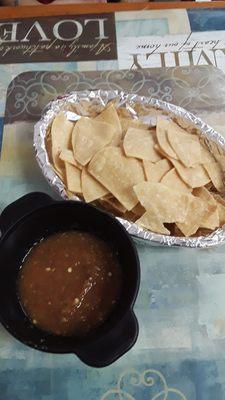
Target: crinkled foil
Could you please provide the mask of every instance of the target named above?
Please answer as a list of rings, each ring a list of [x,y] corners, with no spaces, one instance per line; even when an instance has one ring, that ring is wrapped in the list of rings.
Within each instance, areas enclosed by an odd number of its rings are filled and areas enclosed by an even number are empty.
[[[71,93],[48,104],[45,110],[46,111],[42,118],[34,127],[34,146],[38,163],[45,177],[49,183],[60,195],[64,200],[69,200],[63,183],[54,171],[49,161],[45,143],[45,139],[48,129],[57,113],[62,110],[66,111],[67,118],[75,121],[80,118],[79,112],[73,113],[73,105],[78,104],[83,101],[89,101],[97,106],[105,106],[111,100],[116,99],[116,107],[124,107],[137,119],[137,114],[133,107],[137,103],[143,106],[147,105],[160,110],[163,110],[166,115],[179,118],[189,125],[198,128],[199,133],[204,139],[211,151],[216,146],[220,151],[225,152],[225,138],[204,122],[199,118],[182,108],[172,104],[163,101],[134,94],[129,94],[119,91],[108,91],[99,90],[95,91],[84,91]],[[162,235],[153,233],[142,228],[133,223],[121,218],[116,217],[120,222],[132,236],[152,245],[173,246],[179,246],[195,248],[205,248],[214,246],[225,243],[225,226],[216,230],[209,235],[189,238]],[[146,115],[138,118],[150,124],[154,125],[154,117]],[[75,195],[72,199],[80,201]],[[82,115],[82,103],[80,109]]]

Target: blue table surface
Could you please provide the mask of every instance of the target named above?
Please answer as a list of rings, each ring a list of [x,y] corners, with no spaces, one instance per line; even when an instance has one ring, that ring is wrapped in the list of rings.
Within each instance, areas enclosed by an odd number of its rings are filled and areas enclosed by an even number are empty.
[[[225,267],[224,262],[225,246],[206,250],[151,247],[147,245],[137,244],[141,265],[141,286],[135,309],[139,321],[140,331],[137,343],[127,354],[110,366],[103,369],[94,369],[86,366],[73,355],[52,355],[28,348],[15,340],[1,326],[0,331],[0,400],[93,400],[98,399],[115,400],[225,400]],[[3,119],[7,86],[14,76],[27,70],[58,70],[73,71],[80,66],[76,63],[52,63],[0,65],[1,76],[0,91],[0,144],[3,128]],[[41,175],[33,182],[27,170],[20,179],[2,174],[0,165],[0,206],[4,205],[30,190],[42,190],[52,194],[52,190],[48,186]],[[192,31],[225,30],[225,10],[199,10],[193,9],[187,11]],[[159,17],[158,22],[150,24],[142,20],[133,21],[133,25],[128,21],[117,21],[117,40],[124,35],[145,35],[169,33],[167,19]],[[97,70],[117,68],[117,61],[99,61],[96,65]],[[12,158],[17,156],[11,151]]]

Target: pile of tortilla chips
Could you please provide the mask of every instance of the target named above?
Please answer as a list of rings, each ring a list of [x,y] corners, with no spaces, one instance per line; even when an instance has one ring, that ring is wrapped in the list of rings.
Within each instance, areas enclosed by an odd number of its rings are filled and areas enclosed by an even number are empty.
[[[155,115],[155,124],[148,125],[144,123],[144,119],[136,119],[124,108],[117,108],[112,103],[95,115],[89,116],[81,116],[75,123],[68,120],[65,112],[60,112],[53,121],[47,139],[47,146],[49,158],[55,171],[64,183],[69,197],[76,195],[88,203],[92,202],[153,232],[166,235],[189,236],[209,233],[225,223],[225,201],[222,196],[224,191],[223,172],[220,164],[195,132],[187,130],[184,125],[176,123],[174,119],[165,116],[157,111]]]

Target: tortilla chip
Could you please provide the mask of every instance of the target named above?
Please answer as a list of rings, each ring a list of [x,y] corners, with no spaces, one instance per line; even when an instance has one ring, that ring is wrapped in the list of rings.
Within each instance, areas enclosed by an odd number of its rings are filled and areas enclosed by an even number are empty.
[[[71,137],[72,131],[74,127],[74,123],[68,120],[66,116],[63,112],[59,112],[61,113],[57,114],[52,123],[51,130],[51,148],[52,158],[53,164],[57,170],[61,171],[61,169],[64,169],[64,164],[61,159],[60,161],[59,155],[63,149],[69,149],[71,146]]]
[[[218,163],[216,162],[208,162],[210,163],[205,163],[204,166],[208,174],[209,175],[214,186],[219,192],[222,192],[224,189],[223,177],[223,173]]]
[[[155,183],[143,182],[134,186],[134,190],[136,194],[138,199],[144,208],[148,211],[154,212],[159,219],[163,222],[184,222],[188,211],[189,199],[190,195],[182,192],[175,191],[160,183]]]
[[[152,212],[148,211],[143,214],[135,223],[156,233],[167,235],[170,235],[170,231],[166,229],[162,222],[161,221],[157,216],[157,215]]]
[[[219,154],[216,156],[215,157],[218,162],[220,166],[222,171],[223,171],[224,174],[225,170],[225,157],[224,153],[223,155],[219,155]]]
[[[95,120],[107,123],[112,125],[114,129],[114,137],[112,141],[112,144],[117,145],[120,143],[122,136],[122,129],[120,121],[115,107],[114,104],[112,104],[109,106],[100,113],[95,119]]]
[[[205,209],[206,213],[202,220],[200,222],[200,228],[213,229],[211,230],[216,229],[219,225],[219,215],[218,210],[217,203],[213,196],[212,195],[205,187],[201,187],[201,188],[194,189],[193,194],[205,202]]]
[[[156,108],[149,104],[144,104],[136,103],[132,105],[132,108],[135,110],[139,117],[142,116],[148,115],[149,116],[156,116],[160,115],[162,116],[165,112],[162,110]]]
[[[96,179],[95,180],[85,168],[82,169],[81,178],[81,183],[82,191],[84,198],[84,200],[88,203],[96,200],[104,196],[108,193],[108,190],[101,185]]]
[[[74,159],[74,155],[72,150],[64,149],[64,151],[63,149],[59,155],[59,157],[62,161],[67,162],[75,166],[81,170],[82,168],[82,166]]]
[[[193,140],[190,135],[185,132],[185,131],[172,121],[170,121],[167,127],[167,134],[168,140],[172,148],[175,152],[179,160],[187,167],[193,167],[201,162],[201,149],[199,141]]]
[[[57,170],[54,166],[52,167],[57,176],[62,180],[63,183],[65,180],[65,165],[63,162],[63,169],[62,167],[60,171],[59,169]]]
[[[144,169],[147,180],[148,181],[153,183],[160,182],[163,177],[171,168],[171,163],[166,159],[162,159],[156,163],[152,163],[152,162],[147,160],[143,160]]]
[[[128,157],[134,157],[142,159],[146,159],[150,161],[155,162],[159,161],[161,158],[154,148],[155,143],[155,139],[151,131],[142,129],[133,128],[129,128],[126,133],[124,138],[123,145],[125,153]]]
[[[186,167],[179,161],[171,158],[170,160],[176,169],[178,173],[185,183],[192,188],[200,187],[205,185],[211,181],[211,179],[202,165],[200,165],[193,167],[188,168]]]
[[[213,196],[217,203],[219,218],[219,226],[223,226],[225,223],[225,201],[221,196],[217,194],[213,194]]]
[[[189,192],[189,193],[191,192],[191,188],[184,182],[177,172],[175,168],[172,169],[164,175],[160,182],[166,186],[170,187],[171,189],[175,188],[176,191]]]
[[[125,107],[119,107],[117,110],[117,115],[118,113],[119,118],[132,118],[131,112]]]
[[[114,129],[113,125],[94,119],[92,119],[85,117],[81,117],[77,122],[73,130],[72,135],[72,142],[74,155],[75,159],[82,165],[86,165],[97,152],[111,142],[114,135]]]
[[[71,192],[67,189],[66,190],[66,194],[67,192],[68,199],[73,199],[75,195],[75,193]]]
[[[196,133],[191,132],[189,129],[187,129],[179,123],[178,122],[175,117],[171,121],[170,119],[171,125],[172,123],[171,127],[174,127],[175,124],[175,130],[176,130],[178,134],[179,132],[186,135],[193,140],[197,142],[199,142],[199,135]]]
[[[217,203],[219,202],[221,204],[225,207],[225,199],[220,195],[216,193],[211,193],[212,197],[213,196]]]
[[[167,157],[172,157],[170,158],[178,159],[178,158],[175,152],[172,148],[169,142],[167,135],[167,130],[170,123],[170,121],[166,119],[158,118],[157,121],[156,131],[156,135],[159,147],[161,148],[164,154],[166,154]]]
[[[161,159],[164,158],[169,159],[168,155],[160,148],[158,144],[156,144],[155,143],[154,148],[159,155],[161,155]]]
[[[121,118],[120,116],[120,121],[122,129],[122,133],[125,134],[127,130],[131,127],[136,128],[148,130],[149,129],[148,125],[141,122],[141,121],[130,118]]]
[[[201,160],[203,164],[206,163],[211,162],[215,162],[215,159],[210,151],[205,147],[201,144]]]
[[[108,146],[100,151],[94,156],[89,165],[88,170],[99,182],[111,192],[114,196],[127,210],[131,210],[139,202],[133,190],[134,185],[145,180],[142,163],[136,159],[129,158],[124,155],[121,148],[113,146]]]
[[[192,134],[187,132],[188,131],[183,130],[183,134],[189,135],[188,136],[188,137],[195,141],[200,143],[199,138],[200,137],[196,134]]]
[[[174,116],[173,119],[176,124],[182,128],[189,134],[191,134],[197,136],[198,130],[195,125],[194,125],[182,117],[180,116]]]
[[[70,192],[77,193],[82,193],[81,184],[81,172],[78,168],[67,162],[65,162],[66,180],[67,184],[67,188]]]
[[[198,229],[200,226],[203,219],[207,212],[205,209],[205,202],[199,198],[190,195],[192,198],[189,204],[188,211],[185,221],[186,222],[180,223],[176,222],[177,226],[180,230],[186,237],[195,234]]]
[[[225,223],[225,208],[222,204],[218,203],[218,207],[219,219],[219,225],[220,227],[224,225]]]

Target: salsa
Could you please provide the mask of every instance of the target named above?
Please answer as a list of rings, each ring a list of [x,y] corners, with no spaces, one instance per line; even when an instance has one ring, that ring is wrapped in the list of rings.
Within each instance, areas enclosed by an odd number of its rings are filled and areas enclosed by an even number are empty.
[[[96,328],[106,320],[119,299],[122,280],[122,273],[115,253],[110,245],[95,235],[86,232],[68,231],[49,236],[33,246],[25,258],[20,270],[18,281],[18,294],[22,307],[32,323],[53,334],[66,336],[71,335],[83,336]]]

